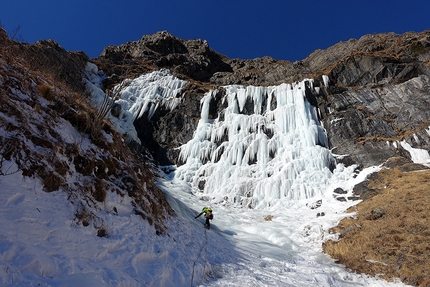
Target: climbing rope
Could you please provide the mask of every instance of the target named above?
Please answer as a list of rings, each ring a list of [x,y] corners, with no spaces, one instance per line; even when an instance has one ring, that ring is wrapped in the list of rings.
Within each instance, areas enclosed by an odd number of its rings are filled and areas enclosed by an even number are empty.
[[[202,277],[199,283],[200,286],[202,282],[204,277],[206,265],[207,259],[207,255],[208,241],[207,230],[205,230],[205,249],[204,262],[204,266],[202,274]]]
[[[207,259],[208,238],[207,234],[207,231],[205,228],[205,242],[201,247],[198,255],[196,260],[195,260],[193,264],[193,268],[191,280],[191,287],[193,287],[194,276],[194,272],[196,263],[199,259],[204,247],[205,247],[204,262],[204,266],[202,274],[202,277],[198,285],[198,286],[201,285],[202,282],[204,277],[206,265]]]

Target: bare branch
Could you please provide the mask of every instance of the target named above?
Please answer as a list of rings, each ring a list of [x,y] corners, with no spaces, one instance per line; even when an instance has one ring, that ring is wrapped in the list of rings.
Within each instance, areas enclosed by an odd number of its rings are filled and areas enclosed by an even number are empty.
[[[10,144],[5,144],[1,147],[0,152],[0,176],[5,176],[13,174],[19,172],[19,170],[17,166],[15,170],[11,170],[14,165],[13,163],[9,163],[11,164],[7,167],[4,167],[4,166],[7,161],[5,157],[4,158],[4,154],[8,154],[12,152],[13,148]]]

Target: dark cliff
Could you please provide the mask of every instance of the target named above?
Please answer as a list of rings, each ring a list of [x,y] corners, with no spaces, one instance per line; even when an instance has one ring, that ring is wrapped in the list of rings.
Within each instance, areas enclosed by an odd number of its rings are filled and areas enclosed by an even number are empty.
[[[429,120],[430,32],[425,31],[420,33],[366,35],[361,38],[339,43],[325,50],[317,50],[303,60],[294,62],[281,61],[266,57],[248,60],[230,59],[212,50],[205,40],[181,40],[165,31],[145,36],[141,40],[118,46],[106,47],[100,57],[92,60],[109,76],[105,83],[107,88],[117,83],[124,77],[135,77],[142,73],[162,68],[170,69],[177,77],[187,80],[188,84],[183,91],[181,104],[172,114],[160,108],[150,121],[139,119],[135,124],[140,133],[147,135],[141,140],[145,146],[145,138],[150,138],[152,143],[158,146],[153,155],[161,164],[177,163],[177,147],[186,142],[190,138],[199,117],[199,105],[201,97],[210,89],[224,85],[232,84],[269,86],[298,81],[308,78],[316,79],[314,85],[323,87],[321,75],[328,75],[330,82],[329,86],[323,89],[323,95],[310,97],[311,103],[320,109],[320,116],[328,135],[330,146],[334,153],[343,156],[338,159],[348,165],[357,164],[364,166],[379,165],[392,156],[411,156],[395,143],[404,140],[415,148],[430,150],[430,142],[428,134]],[[216,98],[211,104],[216,116]]]

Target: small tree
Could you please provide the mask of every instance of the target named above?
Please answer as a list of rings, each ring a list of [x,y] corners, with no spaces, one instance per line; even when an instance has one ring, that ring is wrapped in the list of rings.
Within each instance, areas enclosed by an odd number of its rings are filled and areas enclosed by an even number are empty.
[[[3,142],[3,140],[0,140],[1,145],[0,150],[0,176],[4,176],[13,174],[18,172],[19,170],[17,166],[11,163],[7,166],[4,166],[7,160],[12,154],[14,149],[12,144]]]
[[[21,34],[19,34],[20,29],[21,31],[22,26],[23,25],[19,24],[12,30],[13,31],[7,32],[9,38],[12,40],[20,42],[24,42],[23,38]],[[6,31],[7,31],[2,22],[0,20],[0,28],[5,30]]]

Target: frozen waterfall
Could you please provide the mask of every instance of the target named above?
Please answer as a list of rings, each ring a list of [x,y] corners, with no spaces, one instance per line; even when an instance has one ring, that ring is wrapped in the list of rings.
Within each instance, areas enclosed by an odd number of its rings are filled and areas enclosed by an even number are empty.
[[[176,177],[191,183],[195,191],[205,193],[217,202],[228,202],[253,207],[269,207],[281,202],[288,204],[288,201],[304,199],[320,195],[326,191],[332,174],[329,168],[336,162],[327,147],[327,139],[323,128],[318,120],[316,108],[307,101],[305,94],[305,88],[313,89],[313,80],[306,80],[299,83],[267,87],[261,87],[232,85],[223,87],[226,91],[222,101],[226,108],[220,112],[216,119],[209,119],[209,107],[218,91],[209,91],[202,100],[201,118],[192,140],[182,146],[180,156],[185,164],[177,169]],[[244,112],[245,106],[251,106],[253,110]]]
[[[222,87],[225,91],[222,99],[215,99],[220,92],[216,90],[209,91],[201,100],[201,118],[192,140],[181,147],[180,158],[185,164],[176,169],[175,177],[191,184],[194,192],[204,194],[213,202],[226,202],[249,207],[264,208],[280,204],[289,205],[292,201],[306,199],[322,195],[329,190],[333,190],[332,177],[350,175],[350,171],[340,176],[342,167],[338,166],[334,172],[329,171],[335,167],[334,158],[328,148],[328,141],[317,115],[318,110],[307,101],[306,91],[318,94],[320,90],[310,78],[301,82],[267,87],[231,85]],[[129,82],[121,92],[121,97],[116,103],[121,105],[122,114],[117,118],[109,116],[117,130],[140,142],[133,125],[134,120],[146,114],[150,119],[158,107],[163,106],[172,111],[180,102],[179,95],[186,82],[174,77],[167,69],[144,75]],[[99,72],[95,66],[88,65],[87,70],[88,85],[95,99],[100,102],[104,95],[100,88]],[[213,119],[209,117],[210,106],[219,100],[224,108],[218,112],[217,118]],[[324,86],[329,84],[328,77],[323,77]]]

